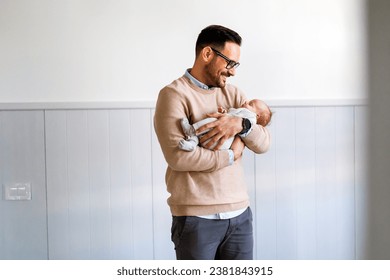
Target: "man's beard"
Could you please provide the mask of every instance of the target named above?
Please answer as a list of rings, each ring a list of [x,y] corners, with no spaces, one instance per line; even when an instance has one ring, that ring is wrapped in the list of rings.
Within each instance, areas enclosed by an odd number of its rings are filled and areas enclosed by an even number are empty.
[[[229,76],[227,75],[223,75],[222,73],[217,77],[214,75],[213,74],[212,69],[208,64],[205,69],[206,73],[210,80],[208,86],[223,88],[226,86],[226,81]]]

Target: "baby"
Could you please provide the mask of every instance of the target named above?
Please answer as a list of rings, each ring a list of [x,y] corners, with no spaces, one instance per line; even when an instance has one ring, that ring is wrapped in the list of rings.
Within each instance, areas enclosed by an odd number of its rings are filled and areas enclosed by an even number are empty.
[[[253,99],[249,101],[242,104],[240,108],[231,108],[227,110],[221,107],[217,109],[219,113],[225,113],[229,115],[236,116],[249,119],[251,123],[252,127],[256,124],[264,126],[268,125],[270,121],[272,116],[272,112],[268,106],[264,101],[257,99]],[[201,126],[214,121],[218,119],[214,118],[206,118],[191,125],[186,117],[181,120],[181,125],[186,138],[179,141],[179,148],[186,151],[193,151],[199,143],[199,137],[208,132],[208,130],[204,131],[200,134],[196,135],[195,131]],[[235,137],[231,137],[222,145],[220,149],[229,149]],[[209,148],[211,149],[214,148],[216,144]]]

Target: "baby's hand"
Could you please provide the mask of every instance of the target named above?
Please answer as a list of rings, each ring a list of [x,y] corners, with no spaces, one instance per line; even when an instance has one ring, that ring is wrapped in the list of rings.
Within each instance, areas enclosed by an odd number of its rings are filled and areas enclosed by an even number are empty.
[[[228,112],[227,111],[226,109],[222,107],[218,107],[218,112],[223,114]]]

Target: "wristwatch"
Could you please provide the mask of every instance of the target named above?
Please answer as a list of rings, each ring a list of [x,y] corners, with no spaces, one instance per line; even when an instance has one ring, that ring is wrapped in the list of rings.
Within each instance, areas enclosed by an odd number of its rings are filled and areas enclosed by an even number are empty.
[[[243,118],[242,121],[242,125],[243,129],[242,130],[239,134],[244,134],[248,132],[251,128],[251,123],[249,119],[245,118]]]

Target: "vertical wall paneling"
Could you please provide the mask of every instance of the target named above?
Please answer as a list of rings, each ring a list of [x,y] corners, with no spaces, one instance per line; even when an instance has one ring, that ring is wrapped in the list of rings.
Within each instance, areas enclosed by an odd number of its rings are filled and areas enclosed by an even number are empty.
[[[336,255],[332,258],[343,259],[353,259],[356,257],[355,252],[355,184],[354,176],[355,170],[354,162],[355,146],[354,123],[354,107],[336,107],[335,112],[336,119],[335,126],[336,139],[335,140],[335,167],[336,171],[335,176],[335,181],[336,191],[334,195],[336,196],[335,200],[337,204],[337,218],[336,222],[337,242],[337,248]]]
[[[337,207],[338,199],[337,195],[338,191],[335,182],[336,169],[335,168],[335,161],[336,157],[335,153],[336,139],[335,130],[336,116],[334,107],[320,107],[316,109],[316,193],[316,214],[317,222],[316,226],[317,232],[317,258],[322,259],[333,259],[338,248],[337,237],[337,225],[338,211]]]
[[[368,119],[367,121],[368,113],[368,108],[364,106],[355,106],[355,117],[354,121],[355,133],[354,137],[355,141],[355,194],[355,226],[356,232],[355,236],[356,242],[356,259],[364,259],[367,255],[367,249],[365,245],[367,240],[368,222],[368,204],[367,200],[368,194],[368,178],[367,174],[368,166],[367,161],[368,157],[367,152],[368,142]]]
[[[44,115],[42,111],[5,111],[0,113],[0,185],[1,189],[0,212],[0,259],[47,259],[47,230],[46,207],[45,166],[44,127]],[[30,183],[32,196],[30,200],[18,201],[4,200],[3,193],[3,187],[10,184],[13,185],[18,183]]]
[[[255,248],[257,257],[259,259],[277,259],[276,244],[277,244],[276,205],[276,184],[275,180],[276,176],[275,172],[275,152],[276,148],[275,141],[275,119],[277,118],[277,114],[275,114],[273,122],[268,128],[271,135],[271,145],[269,151],[255,157],[256,191],[255,213],[254,217],[256,222],[255,234],[257,247]],[[274,111],[278,111],[276,107]]]
[[[88,136],[88,166],[89,182],[90,224],[90,250],[91,258],[98,259],[112,258],[111,245],[111,193],[110,170],[109,161],[110,161],[109,120],[109,112],[106,110],[87,110]]]
[[[130,111],[131,126],[130,135],[131,166],[132,202],[133,229],[134,246],[134,256],[138,259],[154,259],[153,250],[153,200],[151,152],[151,118],[149,109],[135,109]]]
[[[297,259],[315,259],[317,254],[316,223],[316,192],[315,185],[316,171],[315,167],[316,157],[316,147],[315,122],[316,116],[314,108],[300,107],[296,108],[295,127],[295,169],[296,199],[297,215],[296,219],[297,237]]]
[[[277,240],[277,255],[278,259],[296,259],[296,216],[295,169],[295,108],[280,108],[274,121],[275,129],[275,163],[276,175],[275,179],[276,183],[276,212],[277,218],[276,222],[277,228],[276,236]]]
[[[67,160],[69,206],[68,210],[69,216],[69,225],[70,229],[69,236],[69,243],[71,256],[80,259],[87,259],[91,258],[91,237],[90,184],[89,162],[88,123],[88,115],[87,111],[67,111],[67,121],[66,125],[67,137]]]
[[[134,254],[132,206],[132,190],[131,179],[133,175],[131,172],[131,157],[130,148],[131,144],[130,139],[131,132],[130,119],[130,110],[109,110],[109,159],[110,181],[110,187],[111,235],[111,249],[112,253],[111,258],[116,259],[133,259],[137,257]]]
[[[67,116],[66,111],[46,111],[45,115],[46,131],[46,152],[47,186],[48,212],[48,229],[49,259],[70,259],[73,257],[70,252],[70,225],[68,208],[69,208],[68,172],[67,141]]]

